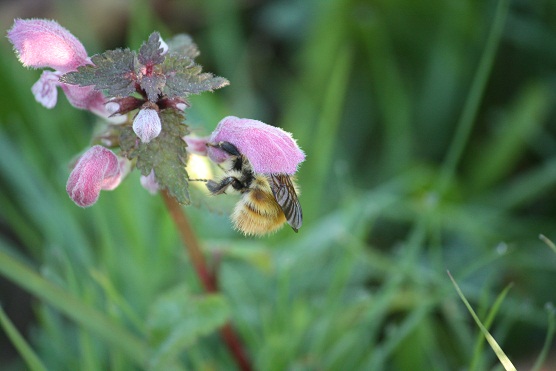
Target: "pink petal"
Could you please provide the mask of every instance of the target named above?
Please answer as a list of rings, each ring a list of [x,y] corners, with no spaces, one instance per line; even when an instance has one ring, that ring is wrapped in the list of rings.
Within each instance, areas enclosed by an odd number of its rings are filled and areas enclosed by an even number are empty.
[[[103,117],[108,117],[109,114],[105,106],[105,96],[100,92],[95,90],[90,86],[83,87],[61,83],[60,85],[70,103],[75,107],[80,109],[89,110]]]
[[[57,87],[59,84],[59,74],[49,71],[44,71],[41,75],[38,81],[33,85],[31,89],[34,96],[37,101],[45,107],[49,109],[53,108],[56,104],[57,100]]]
[[[131,161],[124,157],[117,156],[118,160],[118,163],[120,171],[116,175],[109,177],[105,178],[102,185],[102,190],[111,190],[115,189],[128,174],[131,170]]]
[[[207,142],[209,141],[209,137],[204,137],[200,138],[188,135],[182,138],[187,144],[186,150],[191,153],[196,154],[203,156],[207,156]]]
[[[155,195],[159,190],[159,184],[157,183],[154,171],[152,169],[148,176],[145,176],[141,175],[140,180],[141,185],[148,191],[153,195]]]
[[[75,166],[69,177],[66,187],[67,192],[69,196],[78,206],[85,207],[90,206],[96,202],[102,189],[113,189],[121,180],[121,172],[118,158],[114,153],[102,146],[96,145],[83,154]]]
[[[81,42],[67,30],[54,21],[39,19],[16,19],[13,26],[8,32],[8,37],[15,49],[22,64],[27,67],[40,68],[49,67],[54,69],[63,73],[74,70],[88,62],[88,57],[85,49]]]
[[[210,142],[215,143],[226,141],[232,143],[250,162],[255,172],[266,174],[278,173],[293,174],[297,171],[299,164],[304,161],[305,155],[290,134],[279,128],[271,126],[259,121],[228,116],[221,120],[217,127],[210,137]],[[218,163],[225,161],[228,157],[227,153],[217,148],[208,147],[208,156],[214,161]]]
[[[148,108],[144,109],[141,109],[135,118],[133,122],[133,130],[141,140],[143,143],[147,143],[158,136],[161,131],[161,123],[160,119],[156,110]]]

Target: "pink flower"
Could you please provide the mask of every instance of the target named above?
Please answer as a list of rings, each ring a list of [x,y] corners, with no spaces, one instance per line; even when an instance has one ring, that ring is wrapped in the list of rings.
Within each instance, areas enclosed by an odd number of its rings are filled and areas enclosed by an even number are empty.
[[[207,142],[209,141],[209,137],[201,137],[201,138],[189,135],[187,135],[182,138],[187,144],[186,150],[190,153],[199,155],[203,156],[207,156]]]
[[[147,108],[142,108],[137,114],[133,122],[133,130],[143,143],[147,143],[158,136],[160,133],[162,128],[160,119],[158,113],[155,109]]]
[[[74,71],[80,66],[90,63],[85,49],[81,42],[67,30],[54,21],[39,19],[16,19],[13,26],[8,32],[8,38],[13,45],[19,59],[24,66],[34,68],[51,68],[56,71],[45,71],[33,87],[32,91],[37,101],[47,108],[53,108],[57,101],[57,93],[56,89],[59,85],[66,95],[70,103],[77,108],[89,110],[104,117],[109,116],[104,106],[105,99],[102,93],[90,87],[83,87],[68,85],[60,82],[58,77],[67,72]]]
[[[140,180],[141,185],[151,194],[154,195],[159,191],[160,187],[156,180],[154,170],[151,170],[151,171],[148,176],[145,176],[141,175]]]
[[[99,145],[95,145],[82,155],[75,166],[69,177],[66,187],[67,192],[70,197],[78,206],[85,207],[91,206],[98,200],[101,190],[113,190],[119,185],[126,171],[122,171],[121,161],[113,152]]]
[[[279,128],[268,125],[260,121],[249,119],[245,119],[229,116],[220,121],[210,138],[210,143],[217,143],[223,141],[229,142],[236,146],[241,153],[249,160],[255,172],[265,174],[274,174],[278,173],[295,174],[300,163],[304,161],[305,155],[289,133]],[[229,155],[220,149],[209,146],[208,155],[213,161],[220,163],[226,160]]]

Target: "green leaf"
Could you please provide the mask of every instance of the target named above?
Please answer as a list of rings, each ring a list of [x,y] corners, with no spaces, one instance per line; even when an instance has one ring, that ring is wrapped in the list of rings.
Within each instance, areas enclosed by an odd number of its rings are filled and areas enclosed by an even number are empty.
[[[153,169],[158,184],[162,189],[166,189],[180,204],[190,204],[188,185],[188,176],[185,168],[187,159],[186,144],[182,139],[188,132],[187,126],[183,124],[184,116],[174,110],[168,109],[160,112],[162,130],[159,136],[147,143],[140,142],[131,127],[124,128],[120,136],[120,144],[123,155],[130,159],[137,158],[136,166],[146,177]]]
[[[162,70],[166,77],[166,84],[164,88],[164,92],[169,98],[180,97],[185,97],[190,94],[198,94],[205,91],[212,91],[223,87],[229,85],[229,81],[224,78],[215,76],[210,73],[201,73],[202,69],[200,66],[192,64],[190,58],[181,58],[173,54],[168,56],[162,66]]]
[[[226,299],[220,294],[210,294],[202,296],[192,296],[184,285],[180,285],[167,293],[162,295],[151,307],[147,322],[150,333],[150,341],[154,351],[151,363],[152,369],[165,369],[165,365],[174,364],[176,358],[183,350],[192,345],[200,338],[216,331],[228,321],[230,316],[230,310]]]
[[[154,73],[149,76],[144,76],[141,80],[140,85],[145,91],[150,102],[156,102],[161,94],[166,83],[166,78],[163,74]]]
[[[104,91],[108,97],[114,97],[127,96],[135,92],[136,62],[136,54],[128,49],[117,49],[107,51],[103,53],[95,55],[91,58],[92,64],[79,67],[77,71],[69,72],[60,77],[60,81],[69,84],[83,86],[93,86],[95,90]]]
[[[181,57],[189,58],[192,62],[200,53],[199,49],[190,36],[185,34],[180,34],[175,36],[167,42],[170,52],[175,54]]]
[[[143,43],[139,51],[138,57],[138,61],[144,66],[150,66],[160,64],[164,61],[165,57],[162,55],[162,51],[160,40],[160,34],[157,32],[153,32],[149,37],[147,42]]]

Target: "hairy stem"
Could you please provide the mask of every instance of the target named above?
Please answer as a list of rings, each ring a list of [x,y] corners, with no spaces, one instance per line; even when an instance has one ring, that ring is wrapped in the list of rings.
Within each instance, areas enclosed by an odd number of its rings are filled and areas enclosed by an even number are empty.
[[[165,191],[162,193],[165,204],[177,228],[188,255],[194,267],[198,277],[205,291],[210,293],[219,291],[216,278],[216,269],[210,270],[205,257],[201,250],[200,245],[187,218],[178,202]],[[250,361],[247,357],[241,340],[229,321],[220,330],[220,335],[233,358],[239,368],[244,371],[250,371],[252,368]]]

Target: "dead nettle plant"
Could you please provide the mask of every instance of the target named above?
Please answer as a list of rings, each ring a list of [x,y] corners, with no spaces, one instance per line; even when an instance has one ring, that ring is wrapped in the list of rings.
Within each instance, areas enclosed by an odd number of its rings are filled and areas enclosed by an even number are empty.
[[[105,119],[103,127],[92,140],[93,145],[84,152],[75,163],[68,179],[66,189],[70,198],[80,207],[89,207],[98,200],[101,190],[114,190],[131,170],[136,169],[141,172],[141,184],[152,193],[160,192],[178,230],[201,284],[207,292],[218,292],[216,263],[210,269],[197,238],[181,206],[190,204],[186,164],[189,152],[206,155],[218,163],[230,162],[225,177],[219,181],[204,180],[212,194],[224,193],[228,189],[251,195],[252,203],[244,202],[244,213],[254,213],[253,221],[268,218],[265,213],[272,209],[275,224],[288,222],[296,231],[301,225],[301,209],[295,192],[297,188],[290,179],[305,156],[289,133],[256,120],[227,117],[221,121],[213,134],[202,139],[190,136],[184,112],[190,105],[188,96],[218,89],[229,85],[228,80],[203,71],[195,59],[200,53],[190,36],[180,34],[165,42],[157,32],[152,33],[137,52],[126,48],[106,51],[89,57],[82,43],[67,30],[54,21],[38,19],[17,19],[7,35],[24,67],[46,69],[31,89],[36,100],[46,108],[53,108],[57,101],[58,87],[62,90],[70,103],[77,108],[87,110]],[[239,367],[245,371],[252,368],[241,340],[231,324],[227,323],[220,330],[221,337]],[[259,189],[252,192],[251,182]],[[264,225],[252,229],[258,231],[264,229]]]

